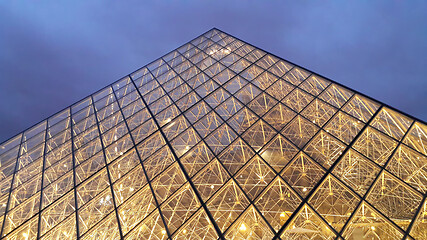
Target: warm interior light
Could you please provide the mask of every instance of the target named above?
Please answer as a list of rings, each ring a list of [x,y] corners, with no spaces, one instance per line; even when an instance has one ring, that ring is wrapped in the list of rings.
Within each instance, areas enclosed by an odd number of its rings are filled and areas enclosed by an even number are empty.
[[[303,190],[303,192],[306,192],[307,190],[308,189],[304,187]]]
[[[246,231],[247,229],[244,223],[243,222],[239,228],[240,231]]]
[[[377,229],[373,226],[371,226],[371,229],[373,230]]]
[[[161,232],[164,236],[166,234],[166,230],[162,230]]]
[[[281,218],[286,217],[285,211],[284,213],[283,211],[280,215],[280,217],[283,217]]]
[[[214,185],[210,185],[212,186],[209,188],[214,189]]]
[[[182,231],[185,235],[187,232],[187,230],[185,229]]]

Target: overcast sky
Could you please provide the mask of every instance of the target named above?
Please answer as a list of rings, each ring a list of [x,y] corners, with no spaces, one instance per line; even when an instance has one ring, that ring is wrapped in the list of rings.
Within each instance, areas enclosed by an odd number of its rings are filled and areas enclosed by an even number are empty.
[[[151,3],[139,1],[29,1],[0,1],[0,143],[34,124],[185,43],[211,28],[216,27],[257,46],[352,88],[421,119],[427,121],[427,1],[396,1],[317,1],[293,1],[289,3],[277,1],[156,1]]]

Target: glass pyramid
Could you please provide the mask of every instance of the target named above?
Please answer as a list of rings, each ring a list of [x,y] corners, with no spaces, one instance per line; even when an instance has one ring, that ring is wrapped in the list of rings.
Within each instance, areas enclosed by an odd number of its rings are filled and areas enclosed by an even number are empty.
[[[307,239],[427,239],[427,125],[375,100],[264,51],[214,28],[168,54],[41,122],[0,145],[0,214],[1,238],[6,239]]]

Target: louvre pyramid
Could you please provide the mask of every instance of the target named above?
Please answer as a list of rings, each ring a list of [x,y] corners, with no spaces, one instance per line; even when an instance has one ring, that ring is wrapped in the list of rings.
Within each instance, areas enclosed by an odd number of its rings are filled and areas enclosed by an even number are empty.
[[[0,145],[1,222],[1,239],[284,239],[427,239],[427,166],[427,125],[375,100],[253,46],[214,28],[168,54],[41,122]]]

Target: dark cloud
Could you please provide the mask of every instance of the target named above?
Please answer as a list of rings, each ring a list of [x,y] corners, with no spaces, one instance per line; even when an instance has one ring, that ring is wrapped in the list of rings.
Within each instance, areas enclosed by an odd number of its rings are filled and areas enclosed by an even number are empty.
[[[207,2],[185,1],[150,2],[142,4],[137,1],[117,1],[113,2],[97,1],[64,2],[42,1],[35,3],[21,3],[17,1],[2,1],[0,8],[0,142],[110,83],[146,64],[213,27],[221,29],[266,50],[344,84],[423,120],[427,120],[427,109],[424,105],[427,100],[427,56],[427,3],[411,1],[360,1],[351,3],[334,1],[286,3],[279,1],[214,1]]]

